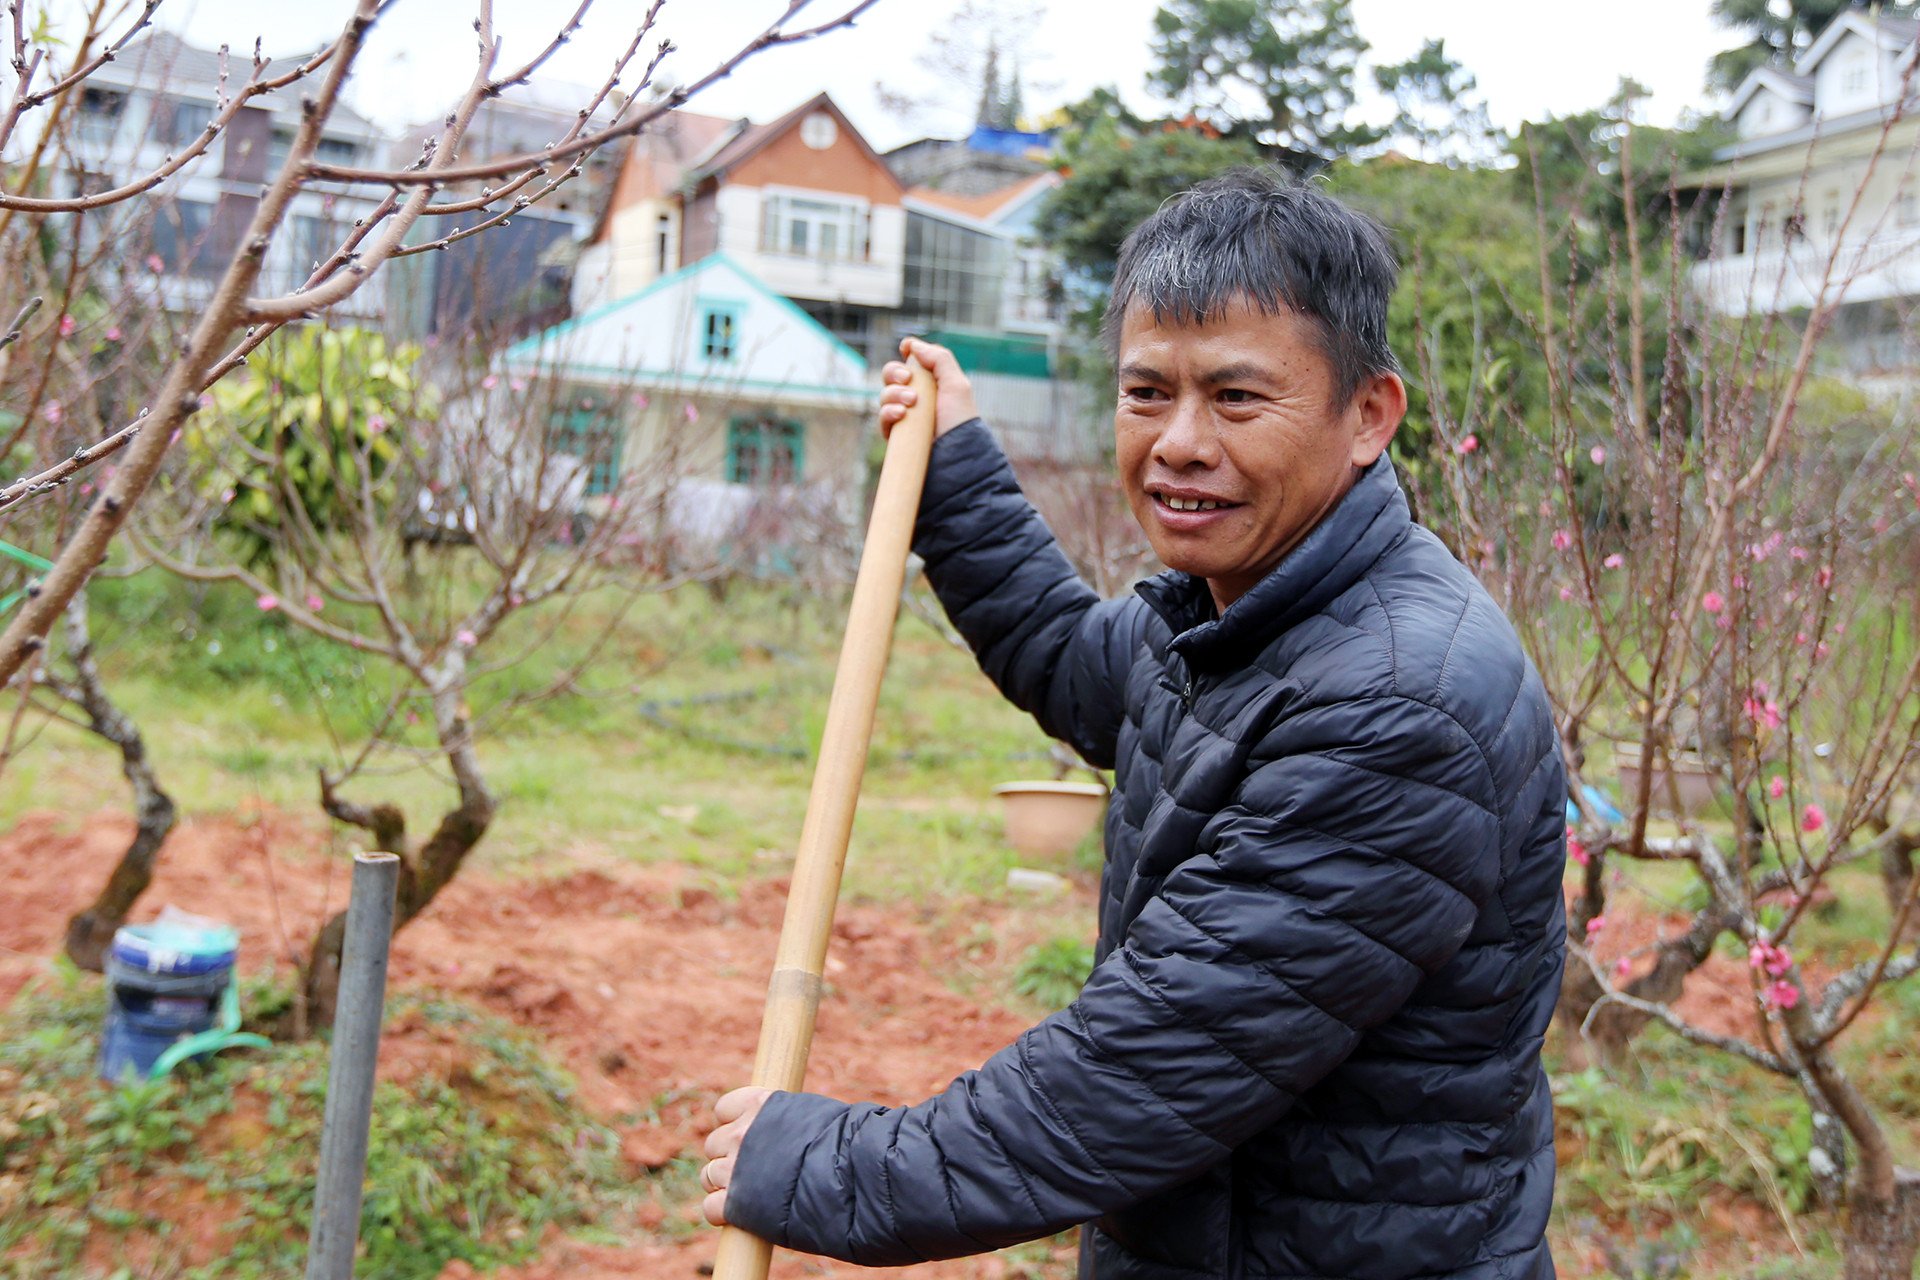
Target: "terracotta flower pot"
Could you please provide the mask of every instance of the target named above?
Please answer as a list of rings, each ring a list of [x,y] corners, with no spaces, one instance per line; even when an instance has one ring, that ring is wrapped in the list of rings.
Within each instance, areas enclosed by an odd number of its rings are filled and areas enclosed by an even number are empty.
[[[1668,768],[1655,767],[1649,801],[1651,810],[1657,813],[1673,813],[1674,788],[1677,787],[1681,815],[1693,818],[1708,816],[1716,811],[1721,789],[1719,778],[1704,758],[1693,752],[1676,752],[1671,755]],[[1615,759],[1617,777],[1622,795],[1622,809],[1628,809],[1637,800],[1641,783],[1640,752],[1637,746],[1629,744],[1618,748]]]
[[[1039,781],[1016,781],[997,786],[993,793],[1001,798],[1007,841],[1023,854],[1036,855],[1064,854],[1073,850],[1098,824],[1105,810],[1108,790],[1095,783]]]

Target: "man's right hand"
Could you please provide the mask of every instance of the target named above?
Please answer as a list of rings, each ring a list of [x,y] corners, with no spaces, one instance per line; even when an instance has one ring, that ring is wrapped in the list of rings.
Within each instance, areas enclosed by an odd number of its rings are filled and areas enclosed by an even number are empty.
[[[883,370],[884,389],[881,397],[880,422],[883,435],[889,434],[893,426],[903,419],[908,408],[917,402],[917,393],[910,387],[911,371],[905,361],[913,358],[932,373],[937,387],[935,438],[978,416],[970,383],[952,353],[947,348],[909,337],[901,342],[902,361],[888,363]]]

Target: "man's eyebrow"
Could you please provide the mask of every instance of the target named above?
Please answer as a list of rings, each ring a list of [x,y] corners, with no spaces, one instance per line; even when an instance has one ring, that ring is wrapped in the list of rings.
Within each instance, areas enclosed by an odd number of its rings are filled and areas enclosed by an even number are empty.
[[[1250,381],[1266,381],[1270,376],[1269,372],[1257,363],[1249,361],[1239,361],[1222,366],[1207,373],[1203,380],[1210,385],[1217,386],[1233,382]]]
[[[1138,380],[1146,382],[1163,383],[1169,380],[1161,371],[1138,363],[1129,363],[1118,370],[1118,378],[1124,381]]]

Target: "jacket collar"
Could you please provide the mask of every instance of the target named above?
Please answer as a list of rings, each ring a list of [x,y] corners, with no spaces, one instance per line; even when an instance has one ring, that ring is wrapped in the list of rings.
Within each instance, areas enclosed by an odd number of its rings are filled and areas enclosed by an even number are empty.
[[[1410,510],[1385,453],[1361,475],[1346,495],[1271,572],[1217,618],[1207,582],[1183,571],[1168,571],[1137,584],[1135,590],[1176,634],[1169,647],[1197,668],[1223,668],[1250,655],[1348,590],[1411,525]]]

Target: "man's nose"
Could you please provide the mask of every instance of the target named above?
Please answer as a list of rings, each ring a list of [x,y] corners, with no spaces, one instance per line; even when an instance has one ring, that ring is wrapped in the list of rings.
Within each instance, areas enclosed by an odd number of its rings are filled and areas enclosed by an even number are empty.
[[[1155,442],[1153,457],[1156,462],[1171,469],[1182,470],[1192,467],[1211,468],[1219,463],[1219,443],[1209,406],[1203,398],[1182,397],[1176,401],[1175,408]]]

